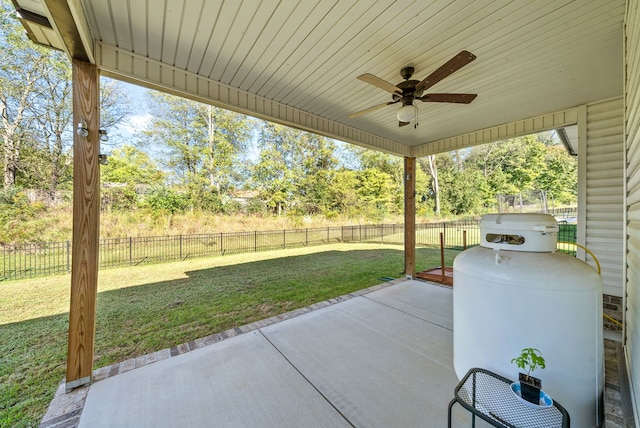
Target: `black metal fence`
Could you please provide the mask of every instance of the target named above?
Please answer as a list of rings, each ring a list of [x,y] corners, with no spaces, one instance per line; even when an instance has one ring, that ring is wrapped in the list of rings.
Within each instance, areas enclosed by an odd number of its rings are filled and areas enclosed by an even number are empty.
[[[324,245],[334,243],[359,243],[404,244],[404,226],[400,224],[379,224],[284,230],[241,232],[101,239],[99,245],[99,269],[184,260],[191,258],[210,257],[300,247]],[[0,246],[0,281],[69,273],[71,268],[71,241],[53,243],[41,243]],[[477,245],[480,239],[478,220],[416,224],[416,246],[439,248],[441,232],[445,248],[458,250]],[[562,225],[558,241],[575,241],[575,225]]]
[[[442,233],[443,245],[445,249],[461,250],[479,244],[480,240],[479,222],[475,220],[458,221],[437,223],[425,223],[416,225],[416,246],[440,248],[440,234]]]

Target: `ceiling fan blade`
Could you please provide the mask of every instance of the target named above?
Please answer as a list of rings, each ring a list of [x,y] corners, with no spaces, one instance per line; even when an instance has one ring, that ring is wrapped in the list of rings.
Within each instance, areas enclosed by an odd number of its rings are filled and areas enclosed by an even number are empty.
[[[368,108],[348,115],[347,118],[354,118],[379,109],[388,105],[394,104],[398,101],[393,101],[385,103],[376,105]]]
[[[470,104],[477,96],[477,94],[471,94],[449,93],[435,93],[431,94],[427,94],[421,97],[416,98],[424,102],[433,102],[454,103]]]
[[[407,125],[411,122],[405,122],[399,121],[399,125],[397,126],[402,127]]]
[[[420,89],[425,90],[436,84],[438,82],[476,59],[476,56],[467,51],[462,51],[440,67],[416,85],[416,90]]]
[[[357,77],[360,80],[375,86],[391,93],[395,93],[402,94],[402,90],[394,85],[386,81],[371,74],[367,73]]]

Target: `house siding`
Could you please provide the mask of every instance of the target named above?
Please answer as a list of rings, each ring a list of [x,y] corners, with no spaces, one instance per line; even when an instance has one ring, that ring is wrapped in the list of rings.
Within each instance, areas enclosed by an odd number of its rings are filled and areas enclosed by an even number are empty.
[[[615,296],[619,297],[623,295],[624,211],[624,190],[622,184],[624,180],[624,110],[623,97],[586,105],[586,139],[585,150],[579,153],[587,154],[581,160],[585,163],[583,180],[584,184],[583,199],[579,202],[584,209],[584,244],[596,257],[600,265],[604,296]],[[592,264],[593,260],[587,255],[586,260]]]
[[[635,415],[636,423],[640,423],[640,76],[640,0],[628,0],[625,24],[625,140],[626,208],[626,290],[625,301],[626,305],[625,330],[625,349],[629,372],[629,378]]]

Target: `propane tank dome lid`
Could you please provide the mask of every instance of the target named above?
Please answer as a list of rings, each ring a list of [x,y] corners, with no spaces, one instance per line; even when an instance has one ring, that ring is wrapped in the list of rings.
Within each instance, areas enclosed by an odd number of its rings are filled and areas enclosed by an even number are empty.
[[[487,214],[482,216],[480,223],[481,240],[480,245],[487,248],[492,248],[496,250],[525,251],[530,252],[555,252],[557,244],[557,234],[559,227],[554,217],[548,214],[507,213],[505,214]]]
[[[492,229],[492,230],[499,229],[507,231],[512,230],[539,230],[541,226],[551,226],[557,229],[558,223],[556,219],[551,214],[522,213],[504,213],[500,214],[486,214],[481,216],[480,227],[486,227]]]

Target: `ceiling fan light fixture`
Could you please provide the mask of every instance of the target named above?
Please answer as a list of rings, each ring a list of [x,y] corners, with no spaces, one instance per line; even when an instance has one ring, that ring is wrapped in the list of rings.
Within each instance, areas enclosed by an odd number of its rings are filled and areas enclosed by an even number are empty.
[[[413,104],[404,104],[397,112],[397,117],[398,121],[403,122],[409,122],[417,117],[417,107]]]

